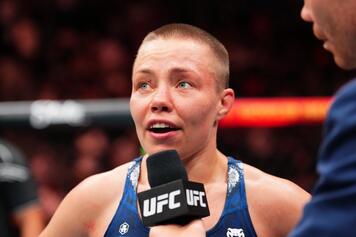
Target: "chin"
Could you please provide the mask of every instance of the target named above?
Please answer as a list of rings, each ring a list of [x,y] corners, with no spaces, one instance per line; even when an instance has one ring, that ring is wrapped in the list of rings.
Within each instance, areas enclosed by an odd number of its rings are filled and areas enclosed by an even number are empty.
[[[165,146],[159,145],[161,146],[157,146],[149,148],[146,151],[145,149],[146,153],[148,153],[150,155],[161,151],[168,150],[177,150],[177,148],[170,146]]]
[[[354,51],[347,52],[343,51],[340,49],[334,49],[332,52],[334,59],[335,63],[341,68],[345,70],[349,70],[356,69],[356,56],[351,53],[351,54],[349,53]]]
[[[335,63],[341,68],[345,70],[349,70],[356,69],[356,61],[348,60],[346,60],[343,58],[335,56],[334,59]]]

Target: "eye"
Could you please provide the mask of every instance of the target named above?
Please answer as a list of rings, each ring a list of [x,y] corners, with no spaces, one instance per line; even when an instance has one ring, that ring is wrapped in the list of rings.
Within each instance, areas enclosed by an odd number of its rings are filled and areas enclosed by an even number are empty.
[[[144,90],[150,89],[148,88],[150,87],[149,83],[146,82],[142,82],[138,84],[138,88]]]
[[[183,88],[184,89],[192,87],[191,86],[191,84],[185,81],[180,82],[178,84],[178,88]]]

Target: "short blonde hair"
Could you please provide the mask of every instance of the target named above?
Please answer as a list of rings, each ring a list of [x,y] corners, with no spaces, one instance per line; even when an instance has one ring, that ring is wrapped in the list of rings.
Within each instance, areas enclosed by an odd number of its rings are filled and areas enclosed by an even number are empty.
[[[207,32],[197,27],[191,25],[185,24],[180,24],[177,23],[173,24],[168,24],[161,27],[149,33],[144,39],[141,44],[139,49],[146,43],[158,39],[188,39],[196,41],[200,43],[206,44],[211,50],[215,56],[219,65],[216,68],[216,74],[218,81],[218,87],[223,89],[229,87],[229,56],[227,51],[224,45],[218,40],[213,36]]]

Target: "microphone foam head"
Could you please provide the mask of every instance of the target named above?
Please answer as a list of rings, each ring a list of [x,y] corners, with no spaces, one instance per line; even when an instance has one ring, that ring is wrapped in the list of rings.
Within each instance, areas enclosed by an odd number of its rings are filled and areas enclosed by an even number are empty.
[[[166,150],[150,155],[147,159],[147,165],[148,179],[151,187],[155,187],[169,182],[181,179],[184,180],[188,180],[186,171],[180,158],[176,150]]]

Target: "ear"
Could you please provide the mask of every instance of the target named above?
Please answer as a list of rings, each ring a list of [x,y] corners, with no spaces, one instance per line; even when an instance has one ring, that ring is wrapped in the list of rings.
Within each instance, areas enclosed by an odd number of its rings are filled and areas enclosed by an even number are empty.
[[[222,91],[219,105],[218,106],[217,118],[215,119],[218,121],[225,117],[231,109],[234,103],[235,99],[234,90],[230,88],[227,88]]]

